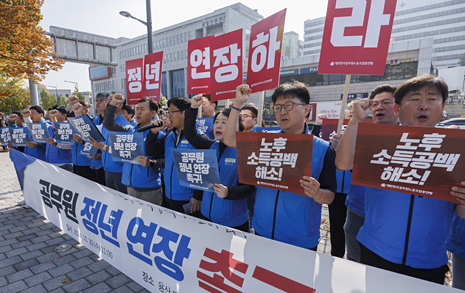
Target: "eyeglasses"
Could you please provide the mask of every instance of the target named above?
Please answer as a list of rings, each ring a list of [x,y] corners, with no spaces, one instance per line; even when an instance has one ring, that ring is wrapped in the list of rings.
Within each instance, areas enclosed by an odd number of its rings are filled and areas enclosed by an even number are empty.
[[[299,103],[295,103],[290,101],[286,102],[283,105],[277,104],[273,107],[274,112],[276,113],[280,113],[283,107],[287,111],[291,111],[294,107],[294,105],[303,105],[305,106],[306,104]]]
[[[168,117],[172,117],[173,113],[180,112],[182,112],[182,110],[177,110],[175,111],[166,111],[166,116]]]
[[[256,118],[256,116],[245,114],[240,114],[240,116],[242,119],[246,119],[250,117],[253,119],[254,118]]]
[[[204,106],[208,104],[210,104],[210,102],[208,102],[204,101],[203,103],[202,101],[202,106]]]

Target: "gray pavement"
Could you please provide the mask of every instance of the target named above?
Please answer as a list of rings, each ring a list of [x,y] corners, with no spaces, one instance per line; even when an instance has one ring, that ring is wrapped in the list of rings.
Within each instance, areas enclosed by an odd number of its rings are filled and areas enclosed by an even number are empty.
[[[43,217],[33,209],[27,209],[17,204],[23,197],[13,164],[7,152],[0,152],[0,293],[27,292],[35,293],[52,292],[149,292],[141,286],[100,258]],[[324,205],[321,234],[322,236],[317,251],[330,254],[328,211]]]

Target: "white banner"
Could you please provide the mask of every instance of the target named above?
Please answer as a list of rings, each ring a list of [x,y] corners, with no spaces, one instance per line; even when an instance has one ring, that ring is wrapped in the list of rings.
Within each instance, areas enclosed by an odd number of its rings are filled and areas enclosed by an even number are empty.
[[[92,182],[42,161],[37,160],[24,169],[24,195],[28,204],[53,223],[109,263],[152,292],[333,292],[375,292],[379,293],[406,292],[460,292],[451,288],[369,267],[353,262],[293,246],[204,221],[144,202]]]

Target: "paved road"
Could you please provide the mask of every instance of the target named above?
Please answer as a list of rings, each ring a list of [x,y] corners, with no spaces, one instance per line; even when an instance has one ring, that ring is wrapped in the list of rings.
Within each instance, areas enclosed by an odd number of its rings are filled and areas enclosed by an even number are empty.
[[[35,293],[52,292],[147,292],[144,288],[113,267],[73,239],[32,209],[27,209],[17,204],[23,198],[13,165],[9,158],[8,153],[0,152],[0,293],[27,292]],[[327,208],[323,207],[323,213],[324,217],[321,231],[322,237],[317,251],[329,253],[330,249],[328,234],[329,223],[327,223]]]

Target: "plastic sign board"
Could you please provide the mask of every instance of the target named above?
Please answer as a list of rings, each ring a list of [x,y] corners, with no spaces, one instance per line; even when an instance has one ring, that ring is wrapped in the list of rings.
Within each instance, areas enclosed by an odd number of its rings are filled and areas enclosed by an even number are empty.
[[[9,127],[1,127],[0,130],[0,142],[2,146],[6,146],[7,144],[11,142],[11,136]]]
[[[247,82],[253,93],[275,88],[279,85],[279,80],[281,56],[281,52],[286,11],[285,9],[253,25],[251,28],[247,77]]]
[[[174,165],[179,179],[179,185],[200,190],[205,190],[213,192],[215,183],[220,183],[217,153],[215,150],[210,149],[206,150],[198,149],[184,149],[170,148],[171,153],[174,161]]]
[[[137,132],[110,132],[109,137],[113,161],[126,162],[138,164],[137,157],[140,156],[144,156],[143,148],[145,144],[143,133]]]
[[[445,200],[457,203],[456,198],[449,194],[452,186],[459,186],[465,172],[465,154],[463,146],[464,130],[377,124],[360,123],[358,127],[356,147],[352,178],[352,184],[360,185]]]
[[[30,130],[32,137],[33,141],[36,142],[46,143],[48,138],[49,138],[48,131],[48,126],[50,126],[46,123],[26,123],[27,128]]]
[[[321,50],[318,72],[320,74],[363,74],[382,75],[384,72],[391,35],[392,26],[396,7],[396,0],[329,0],[328,5]]]
[[[143,76],[144,78],[143,72],[144,58],[140,58],[138,59],[130,60],[126,61],[125,65],[126,71],[126,77],[127,99],[127,105],[134,105],[142,98],[143,84]]]
[[[75,133],[79,134],[84,141],[90,141],[90,137],[91,137],[98,141],[105,141],[105,140],[100,131],[94,124],[92,119],[87,115],[82,115],[84,116],[76,117],[68,117],[67,120],[69,121],[73,128]]]
[[[231,99],[235,98],[236,87],[242,83],[243,66],[243,49],[242,41],[243,39],[242,29],[240,29],[235,31],[221,35],[210,40],[210,49],[211,71],[210,79],[211,95],[211,100],[216,101],[226,99]]]
[[[32,141],[31,140],[31,135],[29,129],[26,127],[10,127],[11,141],[14,147],[15,146],[26,146],[28,142]]]
[[[148,98],[160,102],[161,90],[161,81],[163,58],[163,51],[146,55],[144,58],[144,75],[142,97]]]
[[[332,135],[337,133],[337,130],[339,119],[323,119],[322,122],[321,134],[321,138],[324,140],[329,141]],[[341,134],[343,134],[345,131],[350,120],[351,119],[344,119],[343,121],[342,130]],[[373,123],[373,120],[368,119],[364,119],[362,123]]]
[[[209,36],[201,38],[188,41],[188,51],[187,94],[210,93],[210,40],[214,38],[214,36]]]
[[[295,193],[305,195],[304,190],[300,185],[300,181],[304,175],[311,176],[311,168],[313,145],[313,135],[289,134],[282,133],[236,132],[237,157],[239,177],[239,182],[243,184],[247,184]]]
[[[73,135],[74,134],[73,129],[70,123],[64,122],[53,122],[55,130],[55,138],[57,142],[57,143],[68,144],[74,144],[74,140]]]

